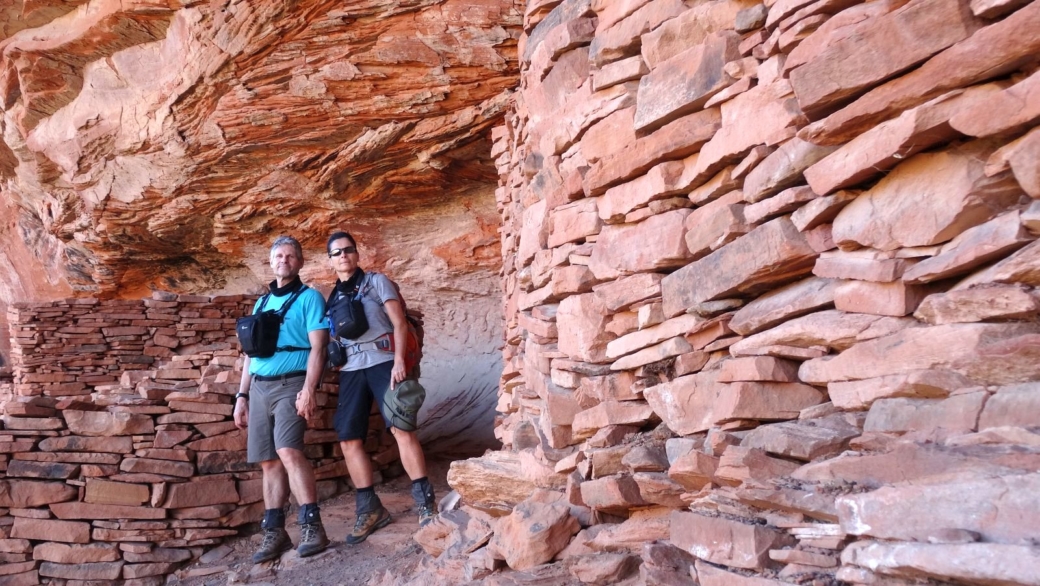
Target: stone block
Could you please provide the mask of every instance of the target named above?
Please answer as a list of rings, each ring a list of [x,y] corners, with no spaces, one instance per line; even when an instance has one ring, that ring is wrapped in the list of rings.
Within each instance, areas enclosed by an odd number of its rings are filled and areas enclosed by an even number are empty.
[[[749,356],[747,357],[738,357],[723,361],[720,366],[717,378],[718,382],[755,381],[778,382],[797,382],[797,376],[798,364],[794,362],[767,356]]]
[[[689,262],[691,257],[684,240],[685,232],[684,221],[691,212],[687,209],[679,209],[653,216],[636,224],[608,225],[603,228],[594,246],[589,266],[596,278],[606,280],[641,272],[648,272],[679,267]]]
[[[559,332],[558,346],[560,350],[575,360],[594,363],[607,361],[606,350],[607,343],[613,338],[605,329],[608,318],[608,312],[600,297],[591,292],[566,298],[560,304],[557,316],[557,325]]]
[[[967,391],[942,399],[910,399],[898,398],[877,400],[871,406],[864,424],[864,432],[902,432],[917,431],[928,432],[941,429],[954,433],[964,433],[976,430],[978,419],[988,395],[983,389],[972,392]]]
[[[842,552],[843,567],[855,567],[868,568],[890,580],[901,579],[916,581],[922,578],[959,583],[996,584],[1028,584],[1040,582],[1040,564],[1036,560],[1035,550],[1029,546],[997,543],[955,543],[951,544],[911,543],[889,543],[874,541],[860,541],[852,544]],[[961,563],[962,560],[973,560],[970,564]]]
[[[794,541],[789,536],[771,527],[746,523],[721,517],[711,517],[694,513],[675,511],[670,515],[670,542],[700,559],[714,563],[737,568],[750,569],[764,569],[769,563],[768,551]]]
[[[924,61],[936,53],[970,36],[981,24],[962,3],[951,0],[918,0],[909,3],[902,8],[876,18],[871,26],[862,28],[858,35],[836,41],[814,59],[790,72],[791,83],[804,110],[815,113],[826,111],[848,98]],[[911,48],[904,47],[896,39],[914,38],[915,42]]]
[[[623,513],[629,510],[646,504],[639,492],[639,487],[631,475],[615,475],[584,482],[580,485],[582,500],[592,509],[609,513]]]
[[[1030,539],[1034,525],[1031,521],[1040,509],[1040,474],[1034,473],[995,477],[988,477],[968,470],[935,482],[922,482],[885,487],[866,493],[842,496],[836,500],[841,527],[846,533],[885,539],[927,542],[930,535],[938,529],[955,528],[976,532],[987,543],[1014,543]]]
[[[89,543],[91,539],[90,523],[74,521],[68,521],[49,519],[36,519],[20,517],[16,517],[10,535],[15,538],[32,540],[82,544]]]
[[[925,297],[933,290],[929,287],[910,285],[903,281],[884,283],[851,280],[842,282],[835,290],[835,309],[845,312],[900,317],[913,313]]]
[[[910,398],[942,398],[957,390],[974,386],[972,381],[961,375],[948,370],[935,369],[916,371],[855,381],[835,382],[828,384],[828,394],[834,406],[847,410],[859,410],[868,408],[878,399],[903,397]]]
[[[674,316],[697,304],[738,294],[751,294],[794,279],[808,272],[815,261],[816,253],[809,246],[804,237],[787,218],[782,217],[765,224],[705,257],[687,265],[662,279],[663,308],[666,316]]]
[[[622,223],[625,215],[654,201],[674,196],[682,191],[678,187],[686,165],[681,161],[667,161],[650,168],[646,173],[627,182],[609,188],[599,200],[598,212],[601,219],[608,223]]]
[[[547,247],[554,248],[566,243],[580,241],[591,235],[598,234],[602,226],[602,222],[599,217],[598,206],[599,198],[586,198],[556,208],[550,212],[550,220],[551,229],[547,239]]]
[[[148,415],[118,412],[67,410],[63,412],[66,423],[73,434],[85,436],[119,436],[149,434],[154,431],[153,419]]]
[[[593,407],[575,414],[572,429],[575,440],[581,440],[592,436],[599,429],[613,425],[635,425],[640,426],[646,423],[653,414],[651,407],[640,401],[627,401],[623,402],[605,401]]]
[[[956,136],[956,132],[949,124],[950,118],[962,110],[984,103],[1001,90],[998,84],[985,84],[962,91],[958,90],[946,94],[901,114],[896,118],[882,123],[860,135],[805,170],[805,176],[810,186],[818,193],[826,195],[838,189],[853,186],[877,176],[894,167],[904,160],[930,147],[947,141]]]
[[[893,333],[910,326],[915,325],[914,320],[843,312],[838,310],[826,310],[789,320],[773,328],[745,338],[730,347],[730,353],[735,356],[755,355],[750,352],[756,348],[779,345],[806,348],[822,347],[840,351],[845,350],[861,342]]]
[[[504,553],[506,562],[513,570],[525,570],[549,561],[563,549],[580,528],[577,519],[571,516],[569,506],[562,502],[544,503],[533,497],[518,504],[511,514],[498,521],[495,527],[490,547]]]
[[[719,394],[720,387],[715,380],[717,373],[713,371],[702,372],[696,374],[678,377],[671,381],[648,388],[644,392],[644,396],[655,414],[675,433],[683,436],[708,430],[715,420],[713,409]]]
[[[737,383],[719,384],[717,400],[711,409],[715,424],[744,419],[769,420],[795,419],[803,409],[822,403],[825,397],[820,391],[808,385],[795,383],[753,382],[735,382]]]
[[[594,290],[609,311],[616,311],[623,310],[631,305],[660,295],[660,282],[664,275],[656,273],[640,273],[594,286]]]
[[[658,127],[683,115],[699,111],[713,95],[736,81],[723,71],[723,66],[728,62],[739,58],[738,45],[741,37],[733,31],[720,31],[709,36],[703,41],[660,63],[651,63],[652,71],[640,80],[634,124],[638,132]]]
[[[759,202],[789,187],[796,185],[802,181],[803,172],[822,159],[834,152],[836,147],[819,146],[797,138],[792,138],[780,146],[777,150],[770,154],[748,174],[743,187],[744,199],[750,203]],[[818,193],[824,192],[813,189]]]
[[[1034,382],[1002,387],[987,400],[979,419],[978,430],[1009,426],[1026,427],[1034,426],[1036,422],[1036,414],[1040,405],[1040,385]]]
[[[1003,257],[1033,241],[1035,237],[1027,231],[1021,222],[1021,213],[1016,210],[998,216],[987,222],[964,231],[942,247],[938,255],[921,261],[904,273],[903,280],[908,283],[926,283],[965,273],[987,262]]]
[[[952,370],[980,384],[1010,384],[1040,379],[1040,366],[1037,342],[1040,331],[1040,325],[1029,323],[985,324],[979,323],[907,328],[880,338],[859,343],[831,358],[810,360],[802,364],[799,370],[799,378],[808,383],[821,384],[837,381],[856,380],[936,368]]]
[[[919,67],[872,90],[849,105],[799,134],[803,139],[819,144],[842,144],[881,122],[948,91],[965,87],[1016,70],[1040,49],[1040,39],[1034,34],[1040,24],[1040,6],[1029,4],[1001,20],[977,30],[970,36],[936,55]]]
[[[823,308],[833,304],[833,293],[838,283],[834,280],[812,277],[769,292],[748,304],[736,312],[729,324],[732,330],[742,335],[749,335],[778,324],[789,319]]]
[[[1040,308],[1040,300],[1018,286],[991,285],[987,287],[949,291],[929,296],[922,301],[914,313],[918,320],[934,326],[940,326],[944,324],[959,324],[997,320],[1035,320]]]

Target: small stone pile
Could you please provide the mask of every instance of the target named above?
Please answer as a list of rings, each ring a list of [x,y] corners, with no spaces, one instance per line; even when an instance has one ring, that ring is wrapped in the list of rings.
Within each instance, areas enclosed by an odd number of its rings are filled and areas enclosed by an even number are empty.
[[[233,396],[238,390],[243,362],[234,336],[235,318],[247,314],[256,298],[245,296],[208,297],[154,293],[153,298],[140,301],[78,299],[47,303],[15,304],[9,311],[13,342],[14,395],[0,399],[3,425],[0,435],[0,559],[0,583],[9,586],[67,580],[69,585],[94,581],[140,585],[165,583],[165,576],[263,515],[261,472],[246,461],[246,433],[233,424]],[[346,471],[331,422],[336,403],[334,375],[329,375],[317,395],[319,410],[305,435],[306,453],[315,466],[320,499],[347,488]],[[396,459],[396,450],[375,413],[367,447],[383,469]]]
[[[520,45],[522,76],[507,123],[495,129],[493,152],[499,167],[506,341],[496,432],[505,448],[452,466],[448,479],[463,503],[417,535],[431,557],[425,568],[448,584],[486,577],[494,584],[568,583],[733,586],[788,584],[1040,584],[1040,271],[1040,70],[1040,0],[708,0],[529,0]]]

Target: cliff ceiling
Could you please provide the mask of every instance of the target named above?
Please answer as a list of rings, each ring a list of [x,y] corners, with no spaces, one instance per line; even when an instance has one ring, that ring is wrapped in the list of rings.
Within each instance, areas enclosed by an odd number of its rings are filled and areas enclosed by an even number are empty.
[[[497,271],[497,221],[492,192],[498,177],[490,157],[489,128],[500,121],[518,77],[517,48],[523,9],[513,0],[234,1],[95,0],[91,2],[0,0],[0,200],[6,256],[0,262],[3,301],[80,295],[135,297],[153,287],[184,292],[247,289],[266,279],[266,248],[277,233],[293,233],[312,252],[322,249],[327,234],[338,225],[352,229],[371,252],[367,262],[384,267],[395,256],[413,256],[395,248],[394,235],[422,233],[421,225],[441,231],[440,240],[420,237],[409,246],[429,251],[456,272]],[[452,230],[452,217],[468,218]]]

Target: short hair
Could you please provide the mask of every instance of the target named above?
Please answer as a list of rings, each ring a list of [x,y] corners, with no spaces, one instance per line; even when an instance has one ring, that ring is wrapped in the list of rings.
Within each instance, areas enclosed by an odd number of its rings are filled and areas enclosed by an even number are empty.
[[[327,245],[327,253],[331,251],[331,246],[333,242],[340,239],[345,238],[349,240],[353,246],[357,247],[357,241],[352,235],[347,232],[343,231],[336,231],[328,238]]]
[[[273,243],[270,250],[270,254],[273,255],[278,248],[284,246],[292,246],[296,254],[300,260],[303,260],[303,252],[301,244],[293,237],[286,235],[280,235]]]

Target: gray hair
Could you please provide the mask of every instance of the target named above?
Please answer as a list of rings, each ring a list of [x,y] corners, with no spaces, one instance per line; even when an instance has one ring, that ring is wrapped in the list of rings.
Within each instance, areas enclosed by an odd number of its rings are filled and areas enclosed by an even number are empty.
[[[301,261],[303,260],[303,252],[301,244],[293,237],[285,235],[280,235],[274,242],[271,247],[270,252],[271,256],[279,247],[286,246],[292,246],[296,254]]]

